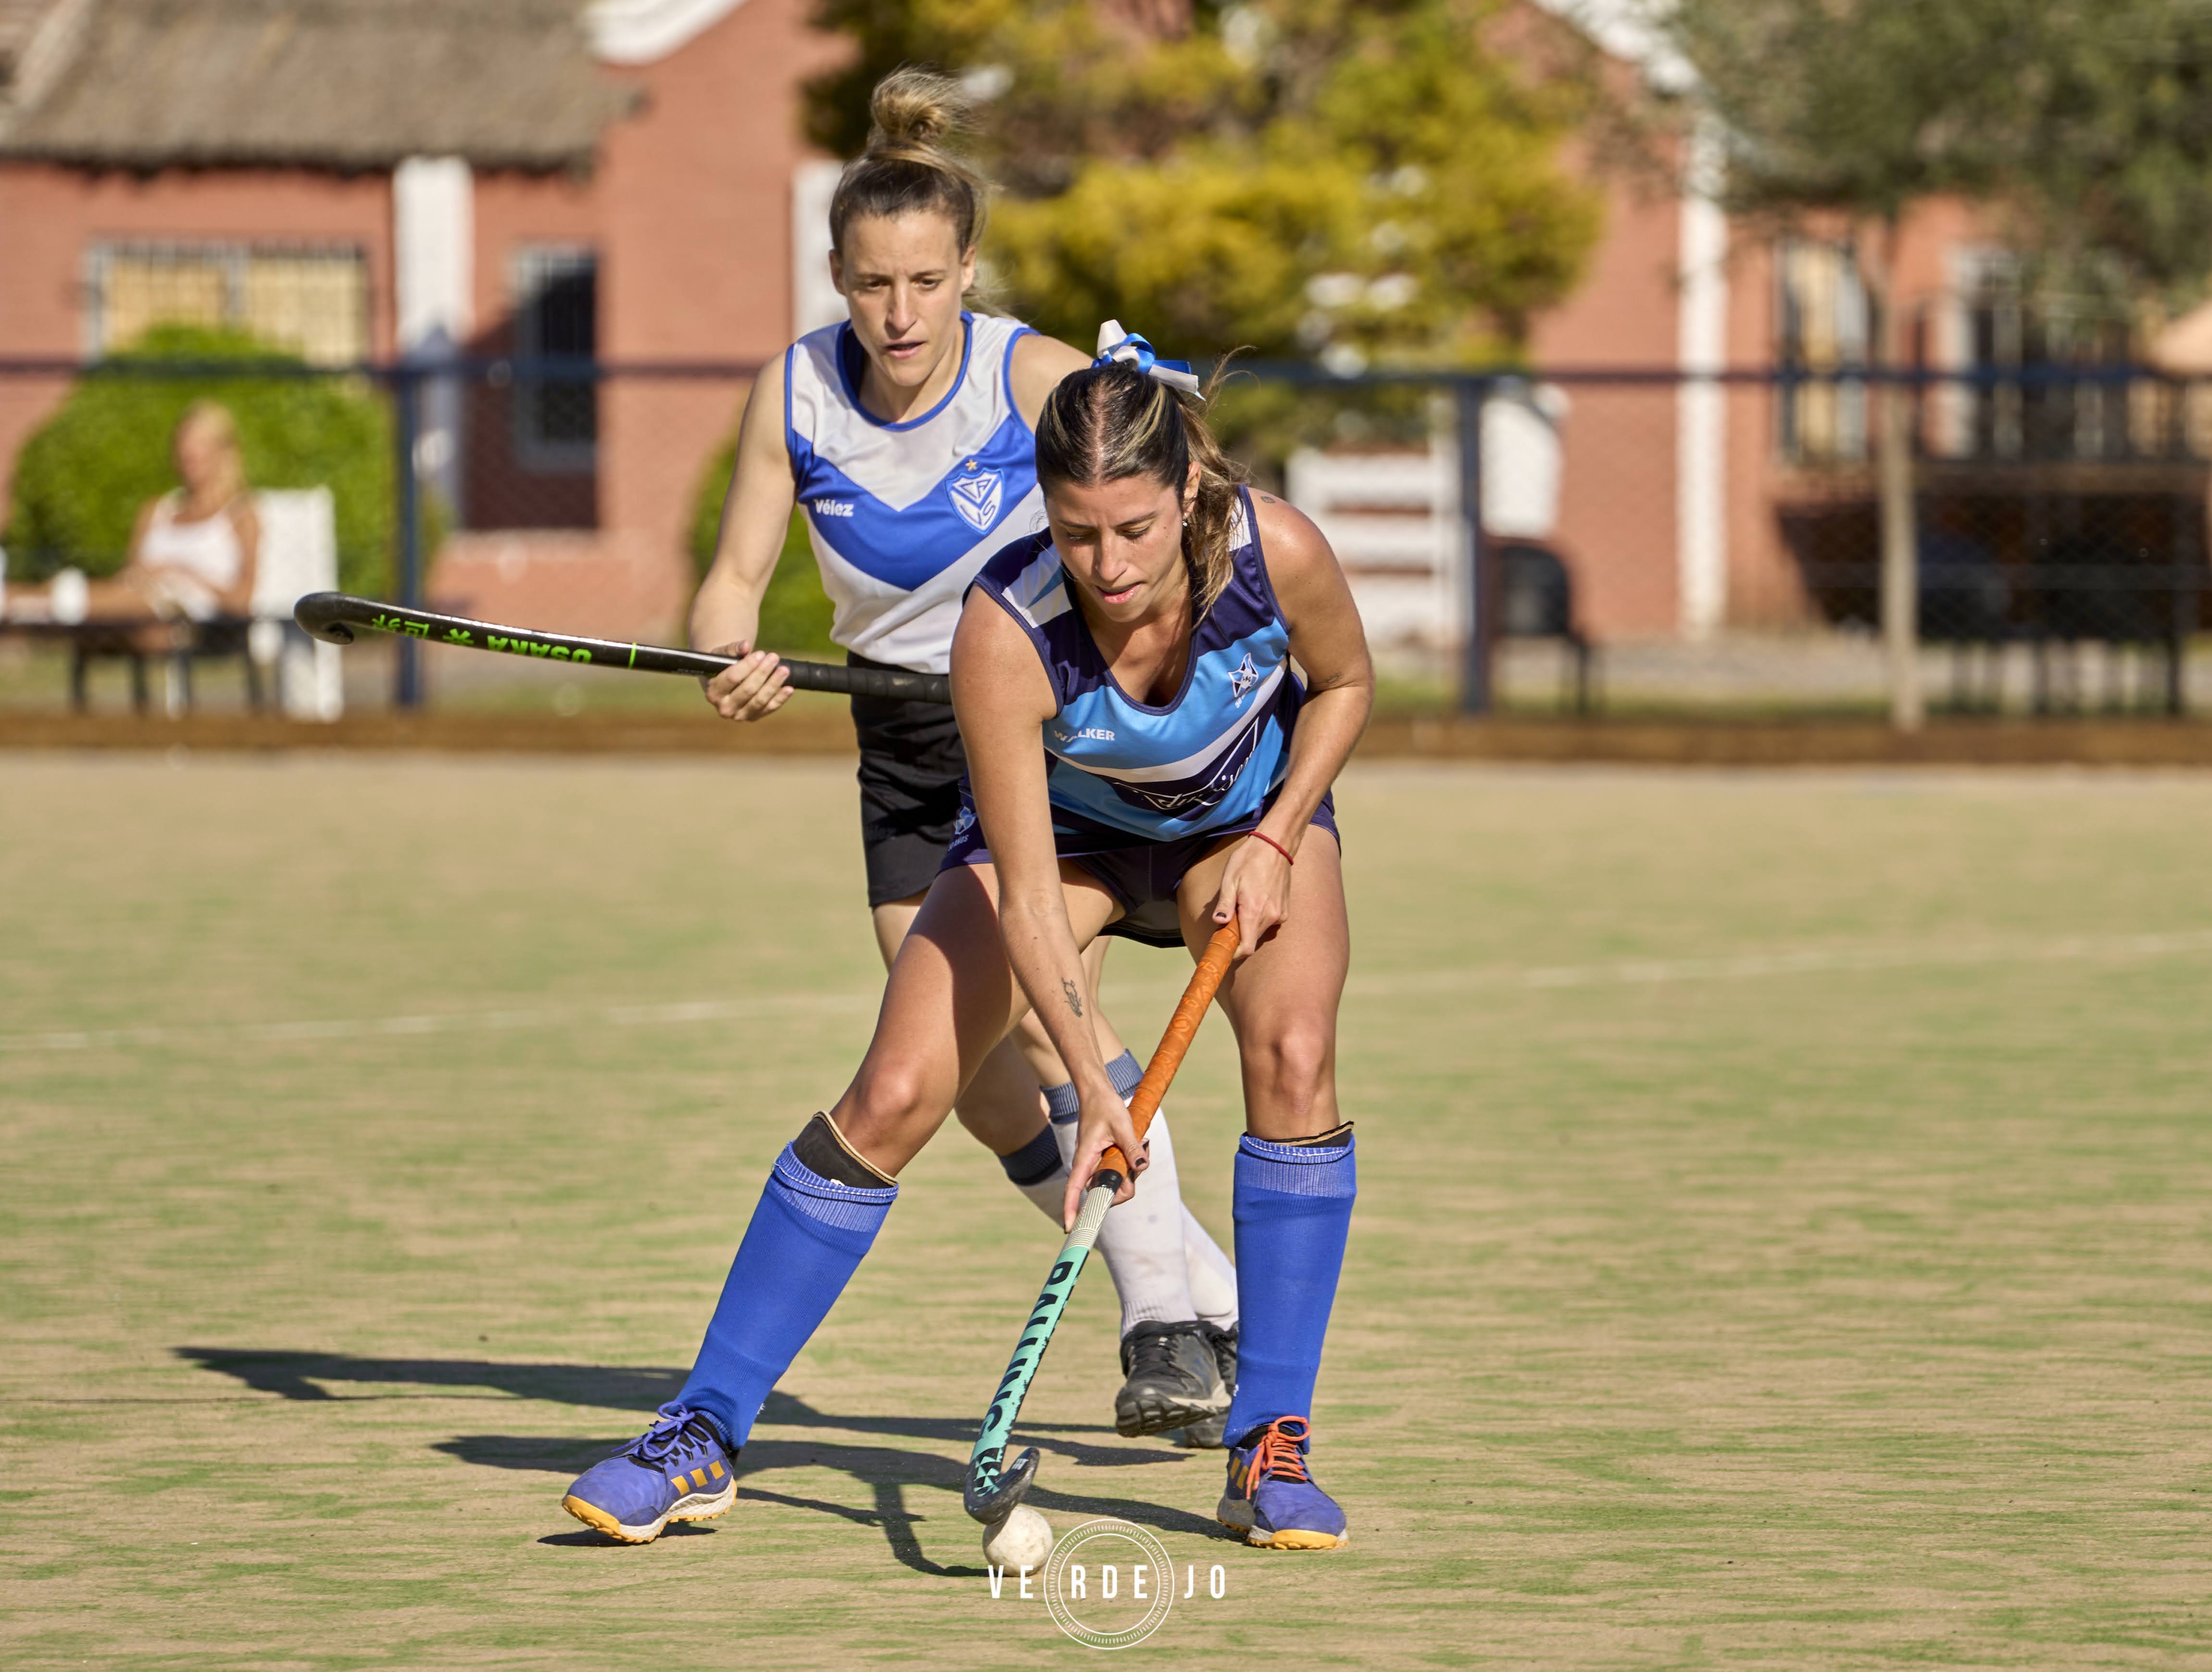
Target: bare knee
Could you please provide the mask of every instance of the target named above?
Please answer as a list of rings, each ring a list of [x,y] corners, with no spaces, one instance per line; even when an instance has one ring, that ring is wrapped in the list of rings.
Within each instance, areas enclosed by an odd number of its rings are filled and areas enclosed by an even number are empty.
[[[1334,1122],[1334,1032],[1322,1018],[1292,1016],[1271,1024],[1243,1049],[1243,1070],[1248,1101],[1255,1122],[1271,1128],[1293,1128],[1280,1135],[1309,1135],[1304,1128],[1319,1119],[1316,1132]]]
[[[909,1060],[883,1059],[869,1056],[833,1115],[842,1134],[873,1160],[876,1148],[902,1152],[914,1134],[933,1132],[951,1110],[951,1089],[931,1066]]]

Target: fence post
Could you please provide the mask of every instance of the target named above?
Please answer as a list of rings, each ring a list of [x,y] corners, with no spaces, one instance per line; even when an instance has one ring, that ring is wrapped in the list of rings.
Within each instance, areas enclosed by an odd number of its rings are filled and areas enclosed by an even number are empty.
[[[1493,706],[1493,650],[1496,617],[1494,579],[1482,526],[1482,413],[1491,388],[1488,380],[1469,377],[1455,384],[1455,415],[1460,465],[1460,505],[1466,544],[1468,572],[1468,613],[1463,640],[1459,697],[1460,711],[1470,714],[1488,714]]]
[[[416,457],[420,429],[421,379],[415,367],[403,362],[394,369],[392,386],[395,422],[398,553],[398,602],[406,608],[421,607],[420,496],[416,471]],[[416,639],[403,634],[397,638],[394,704],[402,710],[420,708],[422,699],[420,648]]]
[[[2176,534],[2170,556],[2173,579],[2169,611],[2166,702],[2166,712],[2178,719],[2187,713],[2187,656],[2198,617],[2199,533],[2195,520],[2205,514],[2203,506],[2185,495],[2178,497],[2176,507]]]

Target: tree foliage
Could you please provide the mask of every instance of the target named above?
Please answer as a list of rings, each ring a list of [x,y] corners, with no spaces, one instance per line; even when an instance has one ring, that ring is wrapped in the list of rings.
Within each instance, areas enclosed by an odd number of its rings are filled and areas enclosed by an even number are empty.
[[[2017,99],[2013,125],[2021,137],[2020,179],[2007,197],[2017,210],[2028,242],[2053,258],[2061,269],[2176,301],[2202,294],[2212,272],[2212,12],[2197,0],[2076,0],[2038,7],[2033,67]]]
[[[1584,111],[1589,92],[1562,32],[1548,32],[1547,49],[1507,52],[1498,42],[1502,0],[1259,0],[1233,7],[1196,5],[1175,29],[1139,27],[1132,8],[1085,0],[819,0],[817,21],[856,40],[859,57],[811,88],[811,136],[848,155],[865,141],[866,93],[878,76],[901,62],[927,63],[963,74],[982,99],[975,150],[1004,191],[985,253],[1013,309],[1041,328],[1085,345],[1102,318],[1116,316],[1174,352],[1203,355],[1243,344],[1270,356],[1322,356],[1335,366],[1487,359],[1517,344],[1531,316],[1571,289],[1599,228],[1596,195],[1565,169],[1559,153]]]
[[[249,484],[261,489],[328,485],[333,495],[341,587],[359,593],[380,596],[388,581],[393,534],[393,447],[388,410],[354,378],[258,373],[248,365],[193,374],[132,375],[134,368],[163,361],[303,365],[296,357],[240,331],[170,325],[154,328],[135,348],[110,357],[99,373],[81,380],[58,409],[27,440],[16,458],[9,520],[1,538],[15,574],[38,579],[70,563],[98,575],[122,567],[137,513],[143,503],[176,486],[169,449],[174,425],[190,404],[204,398],[222,404],[235,421]]]
[[[1894,219],[1917,200],[1938,193],[1984,190],[1996,143],[1984,125],[1997,84],[2018,68],[1988,61],[1992,15],[2015,8],[2014,0],[1681,0],[1668,13],[1669,33],[1698,76],[1697,105],[1719,120],[1728,152],[1724,193],[1732,208],[1752,214],[1827,210],[1857,217]]]
[[[1679,0],[1668,10],[1666,29],[1696,74],[1698,100],[1727,133],[1727,199],[1738,210],[1775,216],[1815,209],[1892,222],[1916,200],[1952,193],[1983,203],[2023,255],[2040,260],[2051,282],[2078,291],[2086,281],[2136,300],[2198,290],[2212,269],[2212,11],[2197,0]]]

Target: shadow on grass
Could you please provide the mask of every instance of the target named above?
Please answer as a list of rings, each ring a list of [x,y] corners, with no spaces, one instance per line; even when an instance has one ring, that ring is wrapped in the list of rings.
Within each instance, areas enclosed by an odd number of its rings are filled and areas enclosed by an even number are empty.
[[[257,1390],[301,1402],[420,1396],[368,1393],[335,1394],[319,1383],[407,1384],[414,1387],[491,1389],[520,1397],[582,1406],[649,1411],[675,1396],[687,1373],[675,1369],[610,1367],[569,1364],[511,1363],[471,1359],[360,1358],[344,1354],[183,1347],[171,1349],[175,1356],[216,1373],[230,1377]]]
[[[362,1358],[342,1354],[179,1347],[177,1357],[286,1400],[308,1402],[423,1397],[421,1394],[331,1393],[325,1383],[492,1389],[521,1398],[609,1408],[653,1409],[675,1397],[685,1377],[681,1370],[459,1359]],[[738,1497],[879,1527],[896,1560],[913,1570],[939,1577],[979,1577],[983,1567],[945,1567],[925,1556],[915,1529],[923,1517],[906,1508],[903,1490],[909,1485],[959,1493],[963,1471],[959,1462],[927,1452],[823,1440],[761,1438],[757,1432],[740,1453],[740,1483],[781,1468],[826,1467],[842,1471],[871,1491],[874,1506],[862,1509],[740,1485]],[[597,1437],[461,1436],[432,1448],[473,1465],[573,1476],[621,1447],[631,1433]],[[824,1413],[789,1395],[772,1392],[758,1419],[759,1426],[833,1430],[889,1438],[966,1443],[975,1432],[972,1420]],[[1075,1436],[1113,1432],[1108,1424],[1078,1424],[1026,1432],[1024,1440],[1081,1468],[1193,1462],[1194,1454],[1165,1448],[1136,1450],[1096,1445]],[[1115,1516],[1163,1530],[1206,1536],[1228,1536],[1210,1519],[1161,1505],[1051,1491],[1039,1484],[1027,1501],[1070,1513]],[[544,1546],[602,1547],[613,1543],[596,1533],[580,1531],[546,1536]],[[703,1524],[678,1523],[663,1535],[710,1531]]]
[[[883,1447],[756,1438],[744,1445],[738,1462],[738,1499],[836,1517],[882,1529],[894,1558],[912,1570],[938,1577],[981,1577],[983,1567],[945,1566],[924,1554],[915,1525],[930,1517],[907,1508],[905,1489],[910,1486],[941,1491],[956,1499],[951,1513],[958,1524],[967,1524],[956,1503],[963,1482],[963,1465],[935,1454]],[[432,1448],[473,1464],[573,1476],[618,1448],[623,1439],[487,1435],[460,1437]],[[1052,1491],[1040,1483],[1024,1500],[1038,1507],[1091,1516],[1114,1516],[1164,1531],[1225,1538],[1231,1535],[1210,1519],[1160,1505]],[[826,1467],[843,1473],[871,1491],[872,1507],[866,1509],[768,1490],[757,1482],[771,1470]],[[1102,1456],[1121,1465],[1193,1461],[1190,1452],[1104,1452]],[[593,1533],[540,1539],[540,1544],[594,1545],[609,1542]],[[1050,1446],[1049,1438],[1038,1436],[1037,1444]]]
[[[297,1401],[421,1397],[411,1394],[332,1393],[320,1383],[331,1383],[444,1388],[485,1388],[520,1397],[574,1405],[648,1413],[677,1396],[688,1374],[683,1370],[463,1359],[359,1358],[345,1354],[177,1347],[173,1354],[210,1371],[234,1377],[250,1388]],[[762,1423],[824,1427],[905,1438],[963,1440],[972,1438],[975,1424],[967,1419],[877,1416],[849,1417],[821,1413],[796,1398],[772,1392],[758,1420]],[[1062,1424],[1054,1429],[1063,1435],[1114,1432],[1108,1424]],[[1123,1453],[1109,1452],[1079,1461],[1127,1460]],[[1074,1442],[1064,1442],[1071,1455],[1097,1450]]]

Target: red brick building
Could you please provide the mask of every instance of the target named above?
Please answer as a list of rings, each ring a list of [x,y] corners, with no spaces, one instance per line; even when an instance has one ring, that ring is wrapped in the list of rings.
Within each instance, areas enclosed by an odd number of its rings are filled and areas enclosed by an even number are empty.
[[[794,327],[793,191],[807,189],[797,87],[839,49],[805,27],[799,0],[520,0],[300,5],[292,0],[0,0],[0,356],[75,359],[121,346],[157,319],[238,323],[334,365],[454,345],[485,354],[589,354],[607,361],[757,362],[781,349]],[[690,584],[680,538],[701,469],[732,425],[743,386],[711,380],[427,393],[422,465],[459,529],[433,576],[433,591],[453,597],[542,594],[541,619],[596,599],[595,625],[625,631],[672,623]],[[64,392],[59,380],[0,383],[0,483],[21,441]]]
[[[237,321],[331,364],[459,346],[484,354],[757,363],[838,303],[819,270],[826,165],[799,140],[799,84],[842,49],[805,26],[806,0],[0,0],[0,356],[74,359],[115,348],[160,318]],[[1574,570],[1584,623],[1602,640],[1801,622],[1814,613],[1802,575],[1804,506],[1858,516],[1869,502],[1864,398],[1847,389],[1573,386],[1561,426],[1556,541]],[[433,596],[552,624],[637,633],[669,629],[690,586],[682,542],[697,482],[742,402],[743,383],[726,378],[428,390],[419,462],[453,533],[430,577]],[[1700,370],[1847,363],[1863,352],[1869,319],[1842,240],[1808,236],[1778,246],[1731,228],[1707,198],[1606,174],[1607,230],[1580,290],[1534,327],[1530,359],[1540,368]],[[1935,205],[1909,226],[1899,301],[1931,364],[1964,366],[2005,354],[2007,264],[1962,208]],[[19,445],[66,385],[0,379],[0,483]],[[1933,440],[1971,453],[1995,435],[1963,397],[1943,397],[1931,414]],[[1650,57],[1631,34],[1606,38],[1626,76]]]

